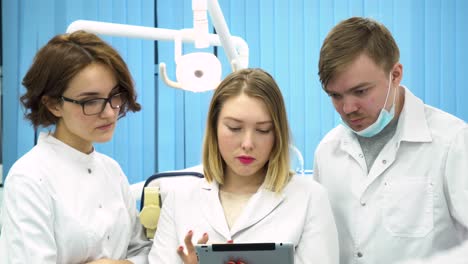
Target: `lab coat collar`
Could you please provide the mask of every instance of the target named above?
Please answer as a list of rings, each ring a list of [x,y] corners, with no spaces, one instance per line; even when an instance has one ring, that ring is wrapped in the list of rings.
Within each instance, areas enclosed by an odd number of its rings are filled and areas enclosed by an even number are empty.
[[[94,150],[89,154],[84,153],[70,146],[58,139],[53,136],[51,132],[40,132],[38,140],[38,144],[44,144],[51,145],[53,150],[62,155],[66,156],[71,159],[75,160],[87,166],[91,166],[95,160],[96,151]]]
[[[231,240],[230,231],[225,218],[223,209],[218,195],[219,191],[219,186],[214,180],[210,183],[204,180],[201,186],[201,212],[204,217],[206,222],[217,232],[227,240]]]
[[[216,231],[224,236],[228,240],[233,239],[234,236],[240,232],[254,225],[266,217],[284,200],[285,196],[283,192],[277,193],[268,190],[262,185],[257,192],[252,196],[233,226],[230,231],[225,218],[224,213],[219,197],[219,185],[215,182],[209,183],[205,181],[201,189],[203,201],[201,210],[206,220]]]
[[[431,142],[432,138],[425,115],[424,104],[421,99],[417,97],[408,89],[404,86],[402,86],[405,94],[405,100],[403,108],[400,115],[396,133],[397,138],[399,138],[399,141],[418,142]]]

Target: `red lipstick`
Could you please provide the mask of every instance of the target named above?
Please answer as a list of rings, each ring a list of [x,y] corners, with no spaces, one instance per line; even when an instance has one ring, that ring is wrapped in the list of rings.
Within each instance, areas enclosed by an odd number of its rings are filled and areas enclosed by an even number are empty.
[[[252,163],[255,159],[253,157],[247,156],[240,156],[238,157],[237,157],[242,164],[247,164],[245,165]]]

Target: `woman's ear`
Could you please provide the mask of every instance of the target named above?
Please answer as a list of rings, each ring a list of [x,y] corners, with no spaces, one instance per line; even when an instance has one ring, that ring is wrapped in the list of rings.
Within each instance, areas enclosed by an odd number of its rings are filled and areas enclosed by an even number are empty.
[[[58,100],[54,98],[52,98],[48,96],[42,96],[41,101],[52,114],[57,117],[61,117],[62,115],[61,110],[61,106]]]

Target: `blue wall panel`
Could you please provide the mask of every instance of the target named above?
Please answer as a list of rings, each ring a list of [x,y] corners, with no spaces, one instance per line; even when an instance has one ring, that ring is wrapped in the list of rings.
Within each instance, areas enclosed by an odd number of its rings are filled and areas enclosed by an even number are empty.
[[[249,63],[252,65],[260,65],[261,61],[260,58],[261,50],[261,46],[262,40],[259,33],[261,24],[260,21],[261,14],[260,11],[260,1],[246,1],[245,6],[245,22],[247,30],[246,33],[245,38],[249,39],[252,44],[249,44],[249,50],[250,54]]]
[[[290,130],[295,132],[292,139],[296,145],[304,146],[305,142],[305,131],[303,128],[306,121],[304,107],[307,103],[305,100],[305,86],[303,70],[305,62],[304,57],[305,48],[306,46],[303,40],[301,40],[304,35],[304,17],[294,15],[303,11],[304,3],[300,1],[290,2],[288,14],[291,18],[291,22],[288,29],[289,31],[289,52],[288,57],[289,67],[286,68],[289,76],[289,84],[283,90],[284,92],[289,94],[288,107]]]
[[[430,30],[426,30],[426,33],[424,37],[425,49],[423,49],[424,53],[424,63],[421,64],[421,67],[425,67],[424,81],[423,84],[424,91],[422,92],[426,98],[426,103],[432,105],[440,105],[439,88],[442,85],[441,80],[441,54],[440,50],[441,42],[441,15],[440,11],[441,7],[440,2],[436,3],[435,0],[432,6],[425,9],[424,20],[425,18],[425,28]]]
[[[259,58],[257,61],[258,64],[253,64],[254,60],[249,60],[249,67],[261,67],[267,71],[273,74],[275,70],[276,66],[274,62],[274,50],[276,49],[274,39],[274,23],[275,21],[274,16],[270,15],[274,13],[274,7],[269,0],[264,0],[260,1],[259,12],[259,25],[253,25],[253,27],[258,29],[257,33],[259,37],[257,46],[258,44],[259,55],[252,52],[249,55],[249,57],[255,57],[259,56]],[[257,45],[254,43],[250,44],[250,39],[247,39],[249,47],[253,45],[253,46]],[[281,64],[277,67],[283,67]]]
[[[456,42],[455,7],[454,1],[450,1],[448,2],[444,2],[441,9],[442,17],[442,23],[443,27],[441,41],[441,49],[443,54],[441,62],[443,66],[442,75],[442,86],[446,88],[440,89],[440,106],[444,109],[450,112],[455,112],[456,107],[455,103],[456,95],[454,87],[456,83],[456,75],[455,62],[457,54],[456,53]]]
[[[185,166],[185,136],[184,112],[185,106],[184,99],[185,95],[183,91],[168,88],[161,80],[158,80],[158,85],[161,89],[158,89],[158,123],[157,127],[162,129],[158,130],[158,153],[157,157],[158,161],[158,170],[161,171],[171,170],[177,168],[181,168]],[[157,10],[158,28],[184,29],[184,21],[183,21],[185,14],[189,12],[192,8],[186,8],[183,1],[159,1]],[[167,73],[170,79],[175,80],[174,42],[158,42],[158,49],[159,63],[165,63],[167,66]],[[182,46],[184,51],[185,45]]]
[[[371,17],[383,22],[394,35],[400,47],[404,71],[403,84],[429,104],[449,112],[467,121],[468,117],[468,108],[464,102],[467,97],[468,41],[468,2],[463,0],[418,0],[414,1],[398,0],[288,0],[218,0],[232,35],[244,38],[250,47],[250,66],[264,68],[274,76],[284,94],[294,143],[304,155],[307,169],[311,169],[315,148],[322,137],[339,122],[339,116],[335,112],[328,96],[322,91],[317,73],[318,56],[321,44],[329,30],[341,20],[351,16],[360,15]],[[121,163],[131,182],[142,180],[153,172],[185,168],[200,163],[201,149],[208,105],[212,92],[194,93],[169,88],[157,77],[159,63],[166,62],[169,77],[175,81],[174,42],[158,41],[157,48],[158,61],[154,62],[155,52],[153,41],[102,36],[119,50],[128,63],[134,77],[143,111],[129,115],[120,121],[114,138],[111,142],[99,145],[98,149],[111,156]],[[42,1],[24,0],[3,0],[3,30],[4,50],[3,85],[4,89],[3,118],[3,154],[5,171],[19,157],[34,145],[35,134],[29,124],[23,120],[23,113],[17,99],[24,91],[20,83],[37,49],[56,33],[63,32],[73,20],[84,19],[150,26],[154,26],[154,8],[157,7],[157,26],[161,28],[180,29],[192,27],[191,0],[156,1],[148,0],[133,1],[127,0],[46,0]],[[216,52],[223,65],[223,77],[231,71],[223,47],[201,50],[208,52]],[[183,54],[197,51],[190,42],[183,45]]]
[[[321,116],[321,102],[318,100],[323,93],[321,89],[316,88],[321,86],[317,76],[318,54],[316,51],[320,46],[322,40],[320,39],[321,23],[316,21],[320,14],[319,2],[305,1],[304,4],[304,9],[301,14],[304,18],[304,34],[303,38],[304,46],[304,52],[303,56],[304,60],[303,65],[304,68],[302,73],[304,81],[303,90],[304,88],[304,122],[304,144],[302,145],[295,143],[305,157],[312,157],[316,148],[310,147],[303,147],[306,146],[316,146],[321,139],[320,132],[319,122],[312,122],[309,120],[320,120]],[[307,133],[307,131],[315,131],[318,133]]]
[[[455,40],[456,44],[455,51],[457,55],[455,68],[456,80],[455,86],[456,94],[455,104],[456,106],[455,113],[466,121],[468,120],[468,107],[466,101],[468,97],[468,91],[467,87],[468,81],[468,31],[467,22],[468,1],[462,0],[456,0],[455,13],[456,36]],[[447,87],[441,86],[441,89],[447,89]]]
[[[9,67],[3,67],[2,90],[3,99],[2,104],[2,130],[2,156],[4,164],[12,164],[16,159],[18,155],[18,128],[19,130],[17,113],[19,108],[18,101],[18,89],[10,88],[8,87],[17,87],[19,78],[19,62],[17,54],[13,51],[18,51],[19,39],[19,32],[15,29],[19,27],[20,21],[14,18],[19,17],[19,3],[16,1],[2,1],[2,20],[3,42],[3,64],[6,65],[6,62],[9,62]],[[7,40],[3,37],[8,34],[9,39]],[[6,25],[6,21],[10,21],[7,27]],[[5,134],[10,135],[7,138]],[[11,142],[8,145],[6,141]]]

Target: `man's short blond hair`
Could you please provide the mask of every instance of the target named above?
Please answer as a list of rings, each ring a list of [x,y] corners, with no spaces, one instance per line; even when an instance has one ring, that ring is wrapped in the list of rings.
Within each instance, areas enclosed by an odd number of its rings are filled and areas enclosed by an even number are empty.
[[[345,69],[360,55],[364,53],[369,57],[386,72],[390,72],[392,68],[399,60],[399,49],[390,31],[382,24],[370,18],[352,17],[341,22],[334,27],[329,33],[324,41],[320,51],[319,68],[319,75],[323,89],[327,86],[329,81]]]

